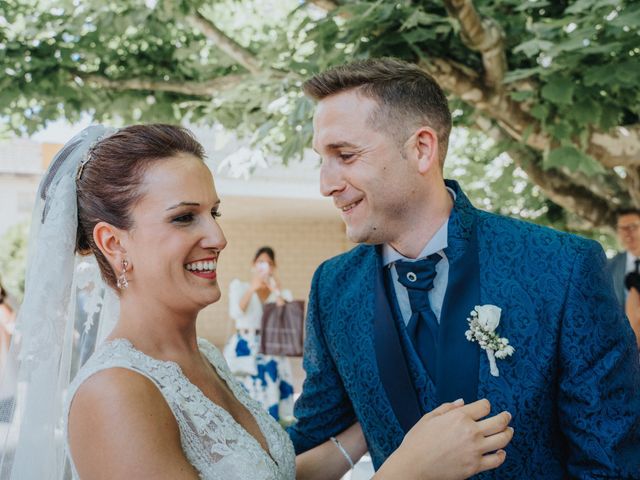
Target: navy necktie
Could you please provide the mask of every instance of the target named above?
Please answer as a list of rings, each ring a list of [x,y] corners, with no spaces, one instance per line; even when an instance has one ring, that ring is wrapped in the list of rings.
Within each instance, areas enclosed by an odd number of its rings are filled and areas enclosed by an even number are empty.
[[[407,289],[412,312],[411,317],[407,326],[407,331],[417,354],[433,381],[436,382],[437,361],[438,322],[429,302],[428,292],[432,289],[436,273],[436,264],[443,258],[437,253],[415,262],[400,261],[394,262],[398,276],[398,281]]]

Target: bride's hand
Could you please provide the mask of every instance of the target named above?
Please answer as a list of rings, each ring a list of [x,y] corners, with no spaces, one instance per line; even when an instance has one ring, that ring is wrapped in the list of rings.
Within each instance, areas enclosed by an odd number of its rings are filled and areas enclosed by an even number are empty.
[[[424,416],[407,434],[400,447],[390,458],[397,456],[394,466],[394,470],[388,469],[389,478],[397,478],[397,465],[402,465],[407,469],[402,478],[427,480],[427,479],[450,480],[464,479],[483,471],[496,468],[504,462],[506,454],[503,449],[510,441],[513,435],[513,429],[508,426],[512,416],[506,412],[481,420],[490,413],[490,403],[486,400],[480,400],[465,406],[453,403],[444,404]],[[379,473],[384,470],[384,464]]]

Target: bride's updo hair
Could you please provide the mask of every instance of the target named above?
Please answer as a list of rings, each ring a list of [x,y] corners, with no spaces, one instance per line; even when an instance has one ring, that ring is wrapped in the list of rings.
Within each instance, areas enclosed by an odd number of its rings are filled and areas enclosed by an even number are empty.
[[[100,267],[101,273],[106,283],[115,288],[116,284],[116,275],[105,257],[96,245],[93,236],[93,231],[96,224],[102,221],[106,222],[119,229],[128,230],[134,227],[130,212],[145,193],[140,189],[145,172],[154,162],[180,154],[190,154],[202,160],[205,156],[203,147],[187,129],[177,126],[162,124],[135,125],[124,128],[96,143],[87,154],[87,161],[79,173],[77,180],[78,228],[76,239],[76,251],[82,254],[94,254]]]

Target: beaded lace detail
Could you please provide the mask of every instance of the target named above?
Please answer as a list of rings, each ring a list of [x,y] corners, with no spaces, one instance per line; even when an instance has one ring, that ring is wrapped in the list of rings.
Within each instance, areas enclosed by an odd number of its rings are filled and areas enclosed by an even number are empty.
[[[199,348],[236,397],[254,417],[268,444],[269,455],[260,445],[228,412],[208,399],[198,387],[190,382],[175,362],[157,360],[135,349],[127,339],[117,339],[103,344],[82,368],[70,386],[65,409],[65,439],[68,438],[66,426],[71,401],[82,382],[97,372],[109,368],[126,368],[146,376],[157,386],[173,412],[179,426],[183,451],[186,457],[199,473],[201,479],[274,480],[295,479],[295,453],[287,434],[245,391],[233,378],[222,355],[213,345],[202,339],[198,340]],[[79,478],[71,459],[74,480]]]

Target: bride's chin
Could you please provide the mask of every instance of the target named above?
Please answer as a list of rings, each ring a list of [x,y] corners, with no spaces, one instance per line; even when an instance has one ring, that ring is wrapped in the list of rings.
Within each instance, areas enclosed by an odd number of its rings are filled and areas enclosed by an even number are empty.
[[[202,298],[202,303],[200,303],[200,310],[214,303],[218,302],[221,298],[221,292],[216,284],[211,290],[206,297]]]

